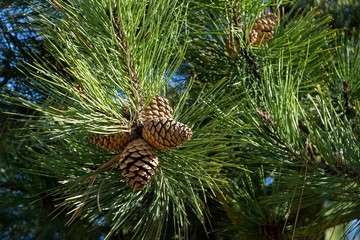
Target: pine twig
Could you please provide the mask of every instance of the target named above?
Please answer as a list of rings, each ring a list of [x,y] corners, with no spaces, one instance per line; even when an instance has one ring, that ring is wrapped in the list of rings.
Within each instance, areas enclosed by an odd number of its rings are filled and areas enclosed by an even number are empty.
[[[116,9],[114,9],[113,14],[113,22],[114,28],[116,35],[116,37],[120,45],[120,47],[123,57],[123,61],[126,66],[126,69],[129,75],[132,82],[132,84],[135,89],[140,97],[140,99],[138,99],[138,103],[142,106],[141,91],[139,83],[138,78],[133,60],[131,52],[129,51],[128,44],[126,40],[124,32],[122,29],[122,25],[121,20],[116,12]]]
[[[349,97],[351,89],[351,86],[349,81],[347,80],[343,82],[343,88],[345,89],[343,89],[345,104],[345,105],[346,110],[349,106]]]
[[[234,3],[234,13],[233,18],[234,26],[235,28],[239,28],[240,26],[241,19],[240,17],[241,9],[239,8],[239,4],[238,0],[234,0],[233,5]]]
[[[240,42],[237,35],[236,36],[232,33],[240,28],[240,11],[239,4],[237,0],[234,0],[233,4],[229,7],[228,8],[228,4],[225,4],[226,17],[228,24],[229,32],[227,42],[225,46],[226,49],[232,61],[236,61],[241,51]]]
[[[323,170],[327,173],[334,176],[342,174],[353,179],[360,179],[360,174],[347,166],[347,165],[340,163],[333,166],[329,166],[329,165],[323,162],[320,162],[316,160],[316,155],[313,149],[310,139],[308,138],[306,142],[306,148],[310,155],[310,160],[312,164],[318,168]]]

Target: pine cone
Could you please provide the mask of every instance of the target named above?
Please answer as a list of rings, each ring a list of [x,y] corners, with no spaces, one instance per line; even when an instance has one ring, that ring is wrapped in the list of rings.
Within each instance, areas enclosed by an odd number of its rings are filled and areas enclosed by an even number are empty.
[[[145,119],[150,118],[158,118],[162,117],[167,118],[171,118],[173,113],[173,109],[170,107],[167,99],[159,95],[156,95],[147,107],[143,109],[142,114],[142,115]]]
[[[126,182],[129,183],[134,190],[140,190],[144,188],[149,182],[158,170],[157,166],[158,164],[158,158],[156,153],[152,147],[142,138],[138,138],[129,143],[124,150],[121,156],[120,161],[120,167],[121,173],[125,178]]]
[[[238,38],[233,36],[230,34],[228,38],[226,43],[225,48],[229,55],[231,59],[231,60],[235,61],[237,58],[241,50],[240,43]]]
[[[252,28],[250,32],[250,45],[259,45],[268,42],[271,38],[274,32],[274,29],[277,22],[277,16],[274,14],[270,14],[268,15],[267,15],[257,19],[254,23]]]
[[[182,144],[188,140],[192,137],[192,132],[190,128],[186,125],[169,118],[161,118],[157,119],[149,119],[144,122],[144,126],[142,132],[142,137],[153,147],[158,150],[163,150],[167,149],[174,148]]]
[[[119,133],[115,134],[109,135],[96,134],[92,134],[90,137],[90,143],[109,151],[119,151],[123,150],[132,139],[132,137],[130,133]]]

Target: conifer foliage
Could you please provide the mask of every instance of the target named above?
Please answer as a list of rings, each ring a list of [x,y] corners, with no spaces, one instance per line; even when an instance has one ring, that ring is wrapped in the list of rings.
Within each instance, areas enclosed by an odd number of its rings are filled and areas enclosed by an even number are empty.
[[[29,178],[45,177],[54,181],[37,188],[29,183],[34,199],[51,204],[52,217],[66,217],[66,225],[73,229],[80,225],[94,225],[104,233],[104,238],[142,239],[329,239],[335,226],[344,226],[343,237],[358,231],[360,182],[359,92],[360,56],[357,36],[348,37],[347,32],[331,30],[331,18],[321,12],[321,8],[302,10],[295,5],[290,12],[286,1],[222,0],[187,1],[175,0],[141,1],[135,0],[48,0],[54,14],[40,14],[32,20],[44,40],[44,47],[54,61],[34,53],[32,61],[17,68],[26,76],[24,87],[33,91],[32,95],[20,91],[2,96],[7,104],[21,107],[28,111],[7,110],[6,114],[17,120],[17,127],[12,130],[11,140],[7,144],[8,153],[20,164]]]

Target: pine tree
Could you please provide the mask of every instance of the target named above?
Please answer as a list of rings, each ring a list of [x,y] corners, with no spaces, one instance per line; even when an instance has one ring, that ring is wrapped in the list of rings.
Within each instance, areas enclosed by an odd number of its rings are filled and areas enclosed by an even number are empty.
[[[32,199],[42,199],[41,203],[51,205],[52,216],[74,229],[85,229],[92,226],[105,231],[106,238],[140,239],[331,239],[331,227],[351,225],[342,234],[344,238],[353,228],[358,234],[359,203],[360,158],[359,129],[359,88],[360,58],[356,35],[349,37],[347,31],[332,30],[330,17],[320,14],[321,8],[302,10],[296,6],[289,12],[282,11],[284,5],[282,1],[264,3],[250,0],[198,1],[75,0],[71,1],[50,1],[54,14],[40,14],[33,22],[41,32],[46,50],[54,58],[54,62],[34,53],[34,61],[18,68],[28,77],[23,85],[37,94],[31,95],[21,91],[3,96],[6,102],[27,109],[27,113],[8,111],[19,123],[9,139],[6,158],[15,159],[30,179],[42,178],[51,179],[34,188],[39,181],[30,182],[24,189],[33,189]],[[34,212],[39,205],[29,204]]]

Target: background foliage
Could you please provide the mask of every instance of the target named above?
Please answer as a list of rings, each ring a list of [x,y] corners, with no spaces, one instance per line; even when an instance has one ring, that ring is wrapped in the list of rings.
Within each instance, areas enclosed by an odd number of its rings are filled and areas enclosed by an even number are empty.
[[[19,1],[15,3],[1,2],[0,40],[1,132],[0,154],[1,238],[6,239],[95,239],[99,238],[140,239],[343,239],[359,235],[359,181],[360,177],[359,108],[359,5],[358,1],[298,1],[294,3],[282,1],[175,1],[161,0],[155,1]],[[190,126],[194,132],[192,140],[177,149],[159,152],[160,171],[146,189],[140,192],[132,191],[124,181],[115,164],[98,173],[97,168],[112,159],[116,160],[120,152],[106,152],[91,145],[88,140],[89,133],[111,133],[128,130],[121,112],[124,105],[131,109],[134,121],[143,104],[147,105],[154,94],[167,96],[175,110],[174,118]],[[249,46],[248,37],[252,24],[260,15],[275,12],[279,18],[272,40],[260,46]],[[225,47],[230,38],[239,40],[236,60],[232,59]]]

